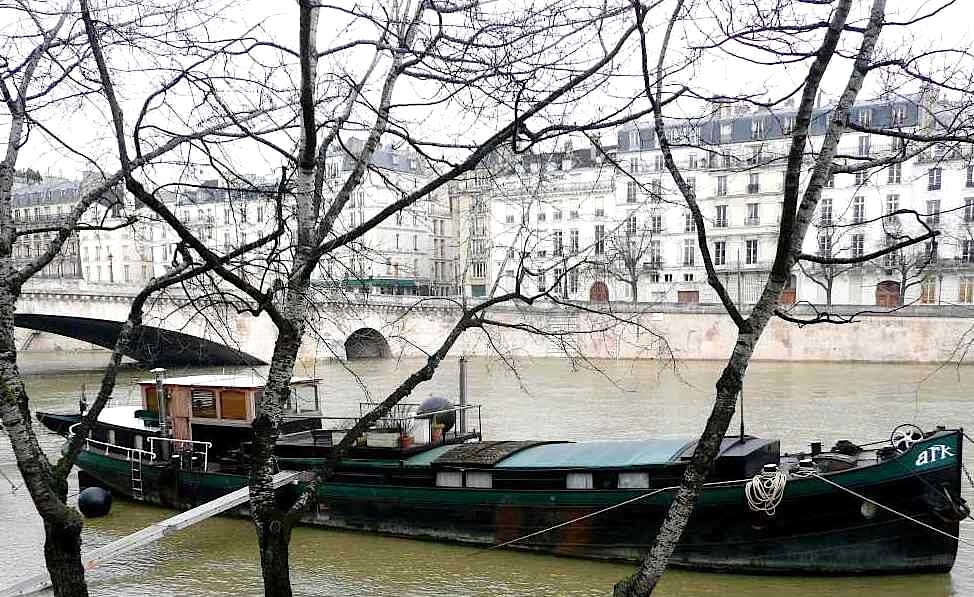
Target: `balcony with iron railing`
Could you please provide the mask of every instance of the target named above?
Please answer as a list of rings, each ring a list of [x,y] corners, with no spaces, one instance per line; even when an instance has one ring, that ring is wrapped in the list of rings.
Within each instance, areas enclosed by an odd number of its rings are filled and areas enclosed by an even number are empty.
[[[597,181],[587,182],[557,183],[547,183],[542,181],[529,186],[519,182],[500,182],[489,192],[493,195],[498,195],[510,197],[520,197],[527,196],[532,197],[551,194],[585,194],[614,192],[616,187],[615,181],[611,179],[607,180],[601,179]]]

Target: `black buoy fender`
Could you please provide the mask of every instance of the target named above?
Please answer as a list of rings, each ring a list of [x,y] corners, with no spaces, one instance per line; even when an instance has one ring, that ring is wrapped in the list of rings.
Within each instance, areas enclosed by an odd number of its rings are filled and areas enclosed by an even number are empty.
[[[85,517],[90,518],[95,518],[105,516],[110,512],[112,504],[112,496],[109,491],[101,487],[88,487],[79,494],[78,501],[78,508]]]

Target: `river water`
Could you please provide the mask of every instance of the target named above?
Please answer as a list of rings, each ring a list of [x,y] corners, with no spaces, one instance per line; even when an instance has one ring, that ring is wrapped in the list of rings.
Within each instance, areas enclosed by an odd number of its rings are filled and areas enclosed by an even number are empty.
[[[483,406],[483,430],[487,439],[568,439],[695,436],[707,414],[720,363],[684,362],[676,372],[651,361],[603,361],[576,367],[563,360],[521,360],[512,368],[498,361],[474,359],[469,364],[469,397]],[[292,541],[292,579],[297,594],[339,596],[564,596],[611,595],[611,584],[631,571],[631,566],[438,544],[300,527]],[[808,441],[821,440],[827,446],[844,437],[859,442],[884,438],[899,422],[974,428],[973,367],[937,369],[931,365],[764,363],[753,363],[744,387],[747,432],[781,438],[783,450],[800,450]],[[91,594],[108,596],[175,595],[257,595],[261,593],[255,538],[248,519],[214,518],[89,573]],[[663,596],[838,596],[929,597],[974,595],[974,549],[963,545],[951,574],[833,579],[758,577],[668,571],[656,594]],[[29,353],[20,357],[35,410],[75,410],[80,386],[96,386],[101,355]],[[43,569],[41,522],[23,488],[16,490],[0,475],[0,585]],[[304,371],[326,379],[325,410],[345,415],[369,394],[380,397],[420,364],[418,360],[348,362],[319,362]],[[165,510],[117,501],[110,516],[86,522],[83,541],[88,550],[171,515]],[[451,359],[417,395],[456,395],[458,363]],[[6,437],[0,432],[0,470],[15,484],[20,483]],[[122,375],[118,397],[135,396],[130,380],[145,373],[132,368]],[[43,434],[44,448],[53,454],[61,444],[61,437]],[[962,524],[962,537],[974,543],[974,521]],[[966,446],[967,466],[974,470],[974,446]],[[966,499],[974,501],[974,492],[967,486]]]

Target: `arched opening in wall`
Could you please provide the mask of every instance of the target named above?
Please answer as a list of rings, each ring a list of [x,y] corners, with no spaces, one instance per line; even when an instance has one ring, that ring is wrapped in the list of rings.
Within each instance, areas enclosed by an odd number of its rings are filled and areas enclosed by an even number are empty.
[[[391,356],[391,350],[387,341],[383,335],[378,331],[372,328],[362,328],[353,332],[344,343],[347,359],[378,358],[386,358]]]
[[[609,301],[609,294],[607,285],[602,281],[595,281],[590,288],[589,299],[592,302],[604,303]]]
[[[783,290],[779,299],[779,303],[783,305],[794,305],[797,301],[797,275],[790,275]]]
[[[883,307],[897,307],[900,303],[900,296],[901,290],[899,282],[891,280],[885,280],[878,283],[876,287],[875,296],[876,305]]]

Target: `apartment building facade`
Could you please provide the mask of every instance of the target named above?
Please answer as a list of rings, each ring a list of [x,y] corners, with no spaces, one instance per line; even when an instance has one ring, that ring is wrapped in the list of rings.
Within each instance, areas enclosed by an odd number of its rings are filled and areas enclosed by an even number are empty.
[[[390,216],[358,239],[327,257],[318,274],[326,283],[337,284],[350,291],[375,294],[426,295],[436,292],[445,293],[453,287],[446,263],[453,261],[448,241],[452,234],[446,198],[446,192],[433,194]],[[336,226],[336,232],[348,231],[370,220],[394,203],[420,187],[432,174],[424,159],[419,154],[386,145],[375,151],[361,183],[353,192]],[[361,142],[355,138],[346,141],[346,148],[332,153],[326,160],[326,196],[336,194],[355,165],[354,155],[361,149]]]
[[[970,226],[974,219],[974,172],[970,165],[970,153],[936,145],[913,156],[908,144],[907,161],[831,176],[803,245],[804,252],[836,257],[861,257],[926,231],[915,215],[892,215],[899,210],[914,210],[924,222],[941,233],[936,242],[917,245],[860,265],[826,266],[807,263],[795,268],[783,301],[807,301],[815,304],[894,305],[909,303],[970,303],[974,257]],[[675,143],[674,156],[689,184],[694,187],[705,219],[713,261],[732,298],[746,304],[756,301],[774,257],[781,209],[785,161],[794,125],[795,112],[723,111],[715,118],[695,123],[674,124],[668,132]],[[662,229],[659,275],[651,275],[648,290],[653,299],[671,302],[716,302],[715,294],[706,284],[693,227],[665,217],[672,224]],[[629,126],[618,132],[617,157],[639,189],[659,189],[670,210],[679,210],[682,199],[664,167],[655,136],[650,126]],[[866,127],[929,132],[938,128],[933,115],[944,108],[920,98],[897,98],[890,101],[863,103],[852,108],[851,120]],[[850,165],[861,164],[900,152],[903,145],[889,137],[848,132],[842,137],[836,161]],[[812,116],[810,146],[819,147],[832,110],[820,107]]]

